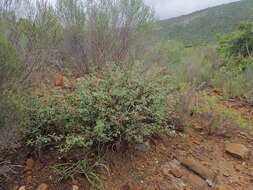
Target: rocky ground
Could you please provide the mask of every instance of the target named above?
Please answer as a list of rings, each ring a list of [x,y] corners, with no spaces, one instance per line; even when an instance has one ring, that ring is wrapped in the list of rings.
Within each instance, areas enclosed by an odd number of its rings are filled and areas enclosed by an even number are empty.
[[[107,182],[106,189],[115,189],[154,190],[168,190],[172,189],[179,190],[206,190],[210,189],[227,190],[248,190],[252,189],[253,181],[253,157],[250,151],[253,148],[252,139],[240,134],[234,137],[225,139],[217,137],[209,137],[196,132],[188,131],[185,137],[178,137],[172,140],[162,143],[149,153],[143,153],[135,158],[132,162],[120,167],[116,170]]]
[[[176,137],[167,139],[169,138],[154,139],[147,144],[136,145],[133,150],[117,155],[109,153],[104,157],[104,163],[108,164],[109,172],[102,171],[100,176],[103,181],[105,190],[216,190],[253,190],[253,137],[245,131],[231,129],[234,131],[227,131],[228,136],[218,135],[208,136],[197,122],[193,122],[195,126]],[[89,190],[88,182],[81,177],[64,181],[59,181],[59,177],[53,173],[49,166],[55,163],[58,158],[56,154],[51,150],[39,156],[25,148],[19,147],[16,152],[8,153],[9,163],[4,165],[9,169],[13,170],[12,175],[1,181],[0,190]],[[230,108],[251,117],[253,108],[251,105],[244,104],[240,101],[222,102]],[[4,153],[1,155],[8,155]]]

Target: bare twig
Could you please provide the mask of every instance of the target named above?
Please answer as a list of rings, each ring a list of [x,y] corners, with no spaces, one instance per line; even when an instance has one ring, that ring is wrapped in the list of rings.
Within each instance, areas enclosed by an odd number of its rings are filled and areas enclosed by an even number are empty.
[[[246,47],[248,55],[251,60],[253,60],[253,56],[251,54],[249,50],[248,43],[246,40]]]
[[[24,166],[13,164],[9,161],[5,160],[3,161],[1,161],[0,164],[0,176],[4,176],[5,178],[9,178],[9,174],[17,174],[17,173],[16,169],[19,168],[25,167]]]

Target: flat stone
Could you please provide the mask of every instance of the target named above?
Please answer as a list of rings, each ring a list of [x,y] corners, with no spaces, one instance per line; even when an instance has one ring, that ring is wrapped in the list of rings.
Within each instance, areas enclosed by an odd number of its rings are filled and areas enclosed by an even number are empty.
[[[47,190],[48,189],[48,185],[46,184],[40,184],[37,188],[37,190]]]
[[[170,173],[175,177],[180,178],[184,175],[183,174],[180,169],[175,168],[175,169],[170,170]]]
[[[168,167],[169,165],[172,169],[176,168],[179,168],[180,166],[180,162],[178,160],[174,159],[175,160],[171,160],[168,164]]]
[[[182,159],[181,162],[182,165],[191,170],[197,174],[201,177],[205,179],[207,179],[211,181],[214,179],[215,175],[215,174],[212,170],[205,167],[198,161],[197,161],[192,158],[184,158],[186,159]]]
[[[165,175],[171,177],[171,173],[174,176],[179,178],[182,177],[182,174],[180,166],[180,162],[176,160],[171,160],[171,161],[161,166],[162,172]]]
[[[170,171],[171,171],[171,167],[167,164],[161,166],[161,170],[163,174],[164,175],[170,179],[174,178],[173,177],[173,176]]]
[[[223,174],[223,176],[228,177],[232,176],[231,175],[228,171],[224,171]]]
[[[245,159],[249,158],[250,154],[250,152],[248,148],[241,144],[231,143],[230,143],[226,145],[226,152],[237,158],[244,159]]]

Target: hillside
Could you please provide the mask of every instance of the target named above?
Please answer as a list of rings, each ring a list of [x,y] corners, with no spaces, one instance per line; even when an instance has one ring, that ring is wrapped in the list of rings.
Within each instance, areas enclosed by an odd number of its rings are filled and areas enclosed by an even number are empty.
[[[176,40],[180,40],[184,41],[188,45],[192,45],[201,44],[209,42],[214,42],[216,39],[216,33],[228,33],[233,31],[237,28],[238,24],[242,21],[247,21],[253,20],[253,0],[241,0],[241,1],[210,8],[187,15],[161,21],[161,26],[160,31],[164,36],[169,37]]]
[[[174,31],[175,37],[169,40],[166,31],[174,30],[159,30],[153,9],[148,7],[144,0],[96,0],[92,1],[80,0],[54,0],[55,5],[45,0],[0,0],[0,190],[252,190],[253,182],[253,22],[242,23],[235,32],[221,35],[220,43],[214,44],[210,35],[220,31],[212,31],[215,27],[222,32],[234,29],[240,20],[248,20],[241,16],[246,13],[251,14],[251,2],[244,0],[245,8],[234,8],[236,4],[231,4],[229,10],[216,8],[203,11],[187,16],[170,20],[172,29],[180,25],[179,31]],[[206,45],[198,45],[189,47],[178,39],[188,40],[188,44],[206,41]],[[187,4],[194,6],[197,1]],[[161,36],[162,31],[166,37]]]

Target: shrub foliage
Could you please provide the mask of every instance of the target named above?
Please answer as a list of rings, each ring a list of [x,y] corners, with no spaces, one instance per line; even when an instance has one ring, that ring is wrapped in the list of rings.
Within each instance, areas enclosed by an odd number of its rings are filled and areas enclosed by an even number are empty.
[[[117,68],[113,69],[99,74],[99,78],[94,74],[86,77],[84,82],[78,84],[77,88],[66,96],[62,90],[56,90],[52,91],[50,96],[45,98],[37,98],[29,111],[31,118],[28,124],[30,127],[28,132],[31,138],[30,143],[39,147],[49,145],[56,143],[61,146],[61,150],[68,150],[75,146],[87,147],[101,145],[109,145],[136,142],[143,142],[144,138],[160,132],[172,132],[171,128],[167,127],[166,119],[167,115],[166,112],[167,106],[166,101],[168,90],[166,83],[167,78],[157,80],[156,78],[142,74],[136,69],[124,72]]]
[[[228,34],[219,35],[219,46],[220,44],[219,50],[227,56],[229,57],[234,56],[240,56],[247,57],[251,56],[251,55],[253,48],[253,24],[248,22],[242,22],[239,27],[238,30],[232,33]]]
[[[4,89],[8,87],[10,87],[10,85],[17,81],[18,78],[20,77],[22,68],[20,63],[18,54],[16,51],[6,39],[1,35],[0,36],[0,81],[0,93]]]

